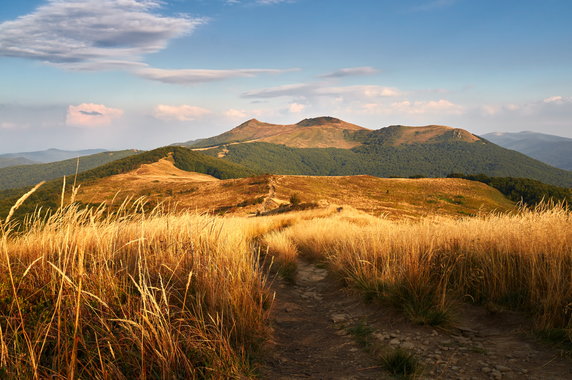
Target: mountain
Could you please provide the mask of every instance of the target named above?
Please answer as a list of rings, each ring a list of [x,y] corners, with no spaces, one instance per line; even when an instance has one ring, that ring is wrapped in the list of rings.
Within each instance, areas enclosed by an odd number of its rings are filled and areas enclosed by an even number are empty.
[[[16,153],[0,154],[0,162],[6,158],[15,158],[26,159],[33,162],[29,163],[47,163],[65,160],[105,152],[105,149],[94,149],[71,151],[55,149],[47,149],[49,150],[26,152]]]
[[[505,148],[517,151],[551,165],[566,170],[572,170],[572,139],[558,136],[533,132],[526,131],[515,133],[502,133],[498,132],[482,135],[482,137]]]
[[[76,170],[80,173],[116,160],[139,153],[137,150],[123,150],[123,151],[99,153],[79,158],[79,168],[78,165],[78,158],[70,159],[48,163],[23,165],[0,168],[0,190],[19,188],[32,185],[42,181],[58,178],[67,175],[75,174]]]
[[[419,175],[430,177],[444,177],[451,173],[482,174],[499,177],[517,177],[530,178],[558,186],[572,187],[572,172],[552,167],[518,152],[506,149],[461,129],[435,125],[415,127],[397,125],[375,130],[371,130],[330,117],[306,119],[297,124],[287,125],[268,124],[255,120],[250,120],[227,132],[215,137],[194,142],[191,148],[200,150],[207,154],[240,164],[259,172],[279,174],[328,175],[358,175],[363,174],[384,177],[396,176],[405,177]],[[335,144],[324,137],[332,130],[336,135]]]
[[[356,131],[369,131],[368,129],[331,117],[317,117],[319,118],[306,119],[296,124],[282,125],[261,122],[255,119],[248,120],[235,128],[218,136],[177,144],[194,148],[204,148],[229,144],[253,142],[265,142],[299,148],[307,148],[311,147],[320,148],[334,147],[348,149],[360,144],[351,137]]]

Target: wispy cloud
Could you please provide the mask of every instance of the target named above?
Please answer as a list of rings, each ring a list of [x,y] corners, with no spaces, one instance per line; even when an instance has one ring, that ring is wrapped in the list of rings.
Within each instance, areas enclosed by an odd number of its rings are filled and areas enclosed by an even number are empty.
[[[84,103],[76,106],[72,105],[68,107],[66,119],[66,125],[80,127],[97,127],[110,125],[115,119],[119,118],[124,114],[123,110],[109,107],[100,104]]]
[[[432,0],[430,1],[426,1],[418,5],[411,8],[410,10],[414,12],[419,12],[435,10],[436,9],[448,7],[453,5],[459,1],[457,0]]]
[[[372,75],[378,73],[378,70],[374,68],[369,66],[363,67],[343,68],[327,74],[321,75],[321,77],[326,78],[339,78],[353,76],[359,76]]]
[[[465,111],[464,107],[445,99],[439,99],[441,100],[421,101],[416,101],[404,100],[387,104],[381,103],[372,103],[363,105],[362,109],[365,113],[376,114],[388,114],[411,115],[423,115],[427,114],[442,115],[460,115]]]
[[[157,52],[165,48],[169,40],[191,32],[206,20],[198,18],[194,19],[186,16],[164,17],[152,12],[161,4],[156,0],[50,0],[47,4],[39,7],[33,13],[0,24],[0,55],[32,59],[74,70],[97,70],[120,69],[140,65],[144,55]]]
[[[134,74],[147,79],[173,84],[192,84],[216,81],[232,78],[245,77],[251,77],[262,74],[278,74],[298,70],[296,69],[243,69],[222,70],[200,69],[172,69],[174,70],[147,67],[134,70]]]
[[[176,106],[170,105],[165,105],[161,104],[156,106],[153,111],[153,116],[158,119],[166,121],[190,121],[202,117],[211,113],[211,111],[207,109],[200,107],[188,105],[180,105]]]
[[[395,88],[376,85],[333,86],[321,83],[297,83],[249,91],[241,95],[246,98],[272,98],[283,97],[306,98],[329,96],[329,97],[346,96],[352,98],[363,98],[390,97],[399,96],[402,92]]]
[[[214,70],[201,70],[193,69],[171,70],[150,67],[144,60],[144,56],[165,49],[170,40],[189,34],[199,26],[207,22],[205,18],[192,18],[186,15],[168,17],[157,14],[156,10],[163,4],[161,0],[49,0],[47,4],[37,8],[34,12],[11,21],[0,23],[0,56],[22,58],[36,60],[68,70],[97,71],[108,70],[124,70],[147,79],[176,84],[198,83],[237,77],[246,77],[270,73],[280,73],[282,70],[262,69]]]

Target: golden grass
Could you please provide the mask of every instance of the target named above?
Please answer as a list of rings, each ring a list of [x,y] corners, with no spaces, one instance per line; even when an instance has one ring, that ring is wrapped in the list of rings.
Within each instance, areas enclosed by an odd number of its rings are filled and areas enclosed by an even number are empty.
[[[572,337],[572,217],[569,211],[557,206],[525,210],[510,214],[491,214],[473,218],[455,219],[442,217],[398,222],[375,218],[346,210],[330,217],[303,221],[282,232],[294,244],[300,253],[313,258],[325,258],[353,284],[362,289],[369,295],[389,300],[402,307],[417,321],[427,323],[436,323],[446,318],[452,301],[462,300],[527,311],[532,314],[539,329],[562,328]],[[272,241],[284,242],[275,236]]]
[[[272,299],[267,289],[265,276],[259,268],[257,255],[253,253],[253,238],[283,224],[283,219],[226,219],[186,213],[164,213],[159,210],[146,214],[140,206],[108,216],[104,208],[81,210],[71,205],[48,218],[33,217],[27,220],[24,232],[16,233],[10,223],[1,225],[0,298],[0,366],[3,375],[15,378],[155,378],[224,378],[237,377],[249,372],[248,356],[266,335],[265,321]]]
[[[48,218],[37,213],[18,226],[9,220],[0,222],[0,378],[83,378],[106,379],[148,378],[233,378],[252,375],[251,357],[268,333],[266,321],[273,300],[259,252],[269,252],[282,266],[295,265],[298,255],[326,260],[350,282],[369,295],[393,302],[419,322],[436,324],[448,320],[450,304],[463,300],[522,310],[532,313],[539,329],[558,328],[572,336],[572,216],[563,207],[541,208],[505,214],[491,214],[470,218],[430,217],[417,220],[394,221],[378,218],[344,205],[342,212],[333,207],[256,218],[218,217],[158,208],[150,211],[141,199],[111,212],[103,206],[98,208],[63,207]]]

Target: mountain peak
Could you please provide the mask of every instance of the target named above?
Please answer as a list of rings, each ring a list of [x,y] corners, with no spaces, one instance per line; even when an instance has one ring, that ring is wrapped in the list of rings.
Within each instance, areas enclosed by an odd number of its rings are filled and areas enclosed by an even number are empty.
[[[345,123],[345,122],[337,118],[327,116],[323,116],[321,117],[311,118],[307,118],[297,123],[296,125],[305,127],[308,126],[318,126],[328,124],[340,124]]]

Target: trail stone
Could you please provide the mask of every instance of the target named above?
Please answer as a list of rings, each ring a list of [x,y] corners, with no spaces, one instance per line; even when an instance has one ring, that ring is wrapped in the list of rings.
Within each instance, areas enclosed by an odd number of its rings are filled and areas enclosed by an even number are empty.
[[[416,346],[413,343],[409,342],[405,342],[400,346],[404,349],[410,350],[414,348]]]
[[[337,324],[345,322],[349,319],[349,316],[346,314],[337,313],[339,314],[335,314],[331,315],[331,321],[335,324]]]
[[[496,364],[495,369],[501,372],[508,372],[512,370],[508,367],[501,365],[497,365]]]
[[[393,339],[389,341],[391,342],[388,342],[392,345],[398,345],[400,344],[400,340],[396,338]]]

